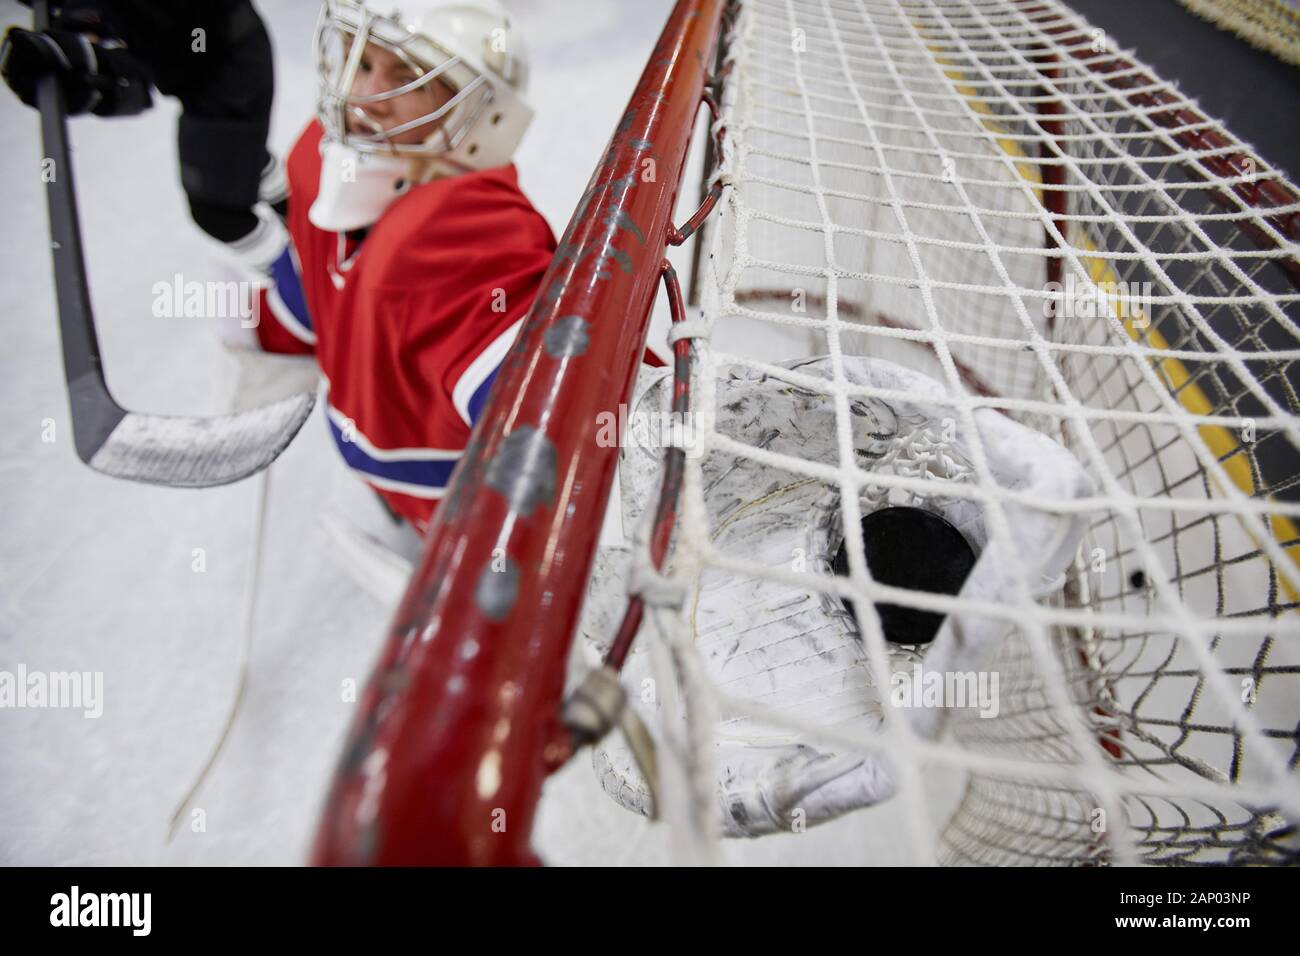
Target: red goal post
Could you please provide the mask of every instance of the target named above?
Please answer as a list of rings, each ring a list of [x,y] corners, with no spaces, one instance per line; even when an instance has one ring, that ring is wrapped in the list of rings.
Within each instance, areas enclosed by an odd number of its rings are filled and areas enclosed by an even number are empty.
[[[598,421],[631,397],[667,247],[687,238],[719,196],[712,168],[701,209],[680,231],[671,224],[699,107],[710,99],[710,68],[737,5],[723,0],[678,1],[571,221],[429,532],[427,552],[410,582],[349,734],[317,835],[313,862],[327,864],[517,864],[538,862],[529,842],[543,783],[575,750],[561,716],[566,672],[620,450],[598,445]],[[960,118],[1002,151],[991,156],[1020,179],[971,177],[972,189],[1034,195],[1031,230],[1008,232],[1003,249],[1029,263],[1018,280],[984,276],[992,242],[922,234],[927,249],[950,248],[936,287],[1037,296],[1061,279],[1067,262],[1079,273],[1103,218],[1129,234],[1127,216],[1153,230],[1176,226],[1201,211],[1200,192],[1156,216],[1124,202],[1180,188],[1204,190],[1207,250],[1187,258],[1235,261],[1233,242],[1244,236],[1288,288],[1256,287],[1250,304],[1296,301],[1300,200],[1276,174],[1255,177],[1252,154],[1129,55],[1098,49],[1065,8],[1039,0],[1008,0],[997,8],[1019,33],[1007,40],[982,15],[988,4],[947,0],[976,35],[998,39],[984,60],[948,27],[950,44],[984,82],[967,86],[944,43],[909,24],[910,44],[929,51],[952,87],[924,93],[936,114],[960,102]],[[1178,297],[1237,309],[1236,289],[1187,292],[1182,272],[1169,277],[1146,338],[1118,324],[1060,329],[1055,308],[1045,317],[1051,360],[1039,367],[1027,340],[973,326],[934,330],[951,343],[955,375],[972,395],[966,403],[1025,413],[1045,403],[1016,390],[1020,356],[1037,372],[1087,369],[1083,400],[1050,419],[1061,438],[1072,414],[1080,434],[1152,411],[1166,429],[1178,401],[1186,438],[1229,435],[1225,428],[1250,410],[1231,396],[1205,408],[1189,407],[1174,393],[1196,379],[1175,360],[1198,361],[1204,342],[1159,339],[1160,328],[1179,329]],[[1204,479],[1206,501],[1178,498],[1193,523],[1213,525],[1221,511],[1248,519],[1255,551],[1189,563],[1189,589],[1208,566],[1222,590],[1225,565],[1254,557],[1269,565],[1269,585],[1251,607],[1261,638],[1253,675],[1261,676],[1276,613],[1294,611],[1296,418],[1294,402],[1271,415],[1294,440],[1273,481],[1242,442],[1203,443],[1190,474]],[[1108,772],[1177,762],[1165,751],[1141,756],[1137,732],[1170,723],[1159,715],[1146,725],[1116,704],[1097,640],[1110,620],[1110,648],[1165,633],[1122,604],[1127,593],[1117,571],[1118,591],[1081,598],[1075,577],[1061,590],[1060,631],[1091,682],[1088,703]],[[1033,793],[1035,811],[1019,813],[1024,792],[986,779],[973,785],[965,820],[999,833],[969,859],[1023,862],[1013,851],[1035,824],[1068,862],[1109,858],[1110,850],[1080,823],[1081,843],[1058,833],[1057,797],[1087,792],[1097,773],[1069,787]],[[1103,373],[1149,365],[1168,378],[1157,403],[1112,409]],[[1147,503],[1164,515],[1169,486],[1142,491],[1143,471],[1124,465],[1121,505],[1098,511],[1098,534],[1110,534]],[[834,300],[839,319],[874,322],[881,330],[923,333],[939,309],[905,315],[877,302],[871,313],[847,295]],[[1095,262],[1116,278],[1144,277],[1157,255],[1136,233],[1127,240],[1142,251],[1095,249]],[[999,209],[980,194],[959,204],[940,195],[908,198],[908,212],[960,213],[998,223]],[[1227,354],[1235,374],[1263,404],[1282,407],[1246,363],[1275,359],[1277,354],[1233,341]],[[1183,826],[1148,825],[1150,845],[1219,846],[1219,830],[1182,820]],[[661,558],[671,526],[674,474],[670,461],[652,542],[653,560]],[[1190,705],[1171,719],[1185,738],[1197,733],[1242,742],[1237,726],[1192,725]],[[733,288],[733,311],[788,297],[789,288]],[[1215,480],[1242,499],[1287,497],[1265,527],[1253,501],[1213,502]],[[607,660],[621,657],[640,620],[635,599]],[[799,2],[780,6],[762,56],[770,56]],[[747,122],[723,104],[731,151],[743,142]],[[864,275],[889,273],[888,242],[880,242]],[[1139,165],[1148,158],[1181,170],[1171,185]],[[686,340],[677,342],[676,398],[684,397]],[[880,121],[904,134],[936,131],[925,116],[913,124]],[[1237,675],[1202,649],[1203,675]],[[1004,356],[1015,363],[1003,380],[988,377],[967,354],[1000,372]],[[1014,206],[1002,209],[1004,227],[1028,219]],[[679,290],[668,275],[673,319],[682,315]],[[1285,659],[1266,670],[1272,681],[1295,668]],[[740,174],[726,208],[746,202]],[[1118,143],[1116,156],[1073,153]],[[763,0],[749,0],[740,23],[762,11]],[[1175,568],[1163,589],[1183,588],[1184,573]],[[999,72],[988,64],[1004,53],[1017,61]],[[1067,105],[1090,127],[1071,132]],[[1170,647],[1186,650],[1185,634],[1169,632]],[[924,182],[937,178],[923,170],[898,170]],[[965,128],[939,129],[961,145]],[[1156,571],[1163,553],[1143,543]],[[1236,831],[1269,823],[1261,813]],[[974,324],[978,303],[962,302]],[[1038,770],[1030,761],[1016,787]],[[1093,462],[1114,480],[1111,464]]]
[[[618,448],[597,445],[597,417],[628,401],[637,373],[698,109],[704,100],[723,14],[724,0],[683,0],[677,3],[558,247],[537,299],[495,382],[487,407],[429,529],[428,548],[406,591],[362,699],[325,806],[312,858],[316,864],[524,864],[538,862],[528,843],[543,781],[572,751],[560,717],[567,661],[617,462]]]

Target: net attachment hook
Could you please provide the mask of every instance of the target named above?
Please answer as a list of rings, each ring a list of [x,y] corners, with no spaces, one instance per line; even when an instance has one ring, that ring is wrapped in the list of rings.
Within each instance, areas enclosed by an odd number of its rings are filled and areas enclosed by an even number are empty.
[[[554,769],[568,760],[579,747],[598,742],[617,726],[623,733],[650,793],[651,819],[656,819],[658,800],[658,778],[656,749],[652,734],[635,710],[627,705],[627,693],[618,676],[640,627],[647,603],[672,603],[671,595],[660,594],[658,599],[643,592],[631,595],[621,623],[602,666],[591,670],[564,703],[560,722],[561,728],[550,763]],[[663,565],[676,518],[683,478],[685,448],[674,446],[665,449],[664,478],[647,542],[649,566],[646,578],[652,577]],[[674,363],[673,411],[684,415],[690,408],[691,341],[698,333],[688,326],[680,285],[671,263],[666,258],[661,261],[660,272],[668,297],[673,327],[682,331],[673,341]]]
[[[708,108],[711,116],[711,132],[713,139],[714,170],[709,190],[693,215],[680,227],[669,226],[667,241],[670,245],[679,246],[693,235],[715,207],[728,178],[722,175],[718,171],[722,161],[723,143],[725,136],[725,127],[720,121],[720,113],[716,98],[709,86],[715,81],[711,78],[706,84],[701,99]]]

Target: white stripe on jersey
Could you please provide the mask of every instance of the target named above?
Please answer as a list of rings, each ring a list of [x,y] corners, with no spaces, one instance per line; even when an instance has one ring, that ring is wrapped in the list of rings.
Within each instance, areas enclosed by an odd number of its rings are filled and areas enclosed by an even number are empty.
[[[516,338],[524,320],[521,318],[492,341],[471,363],[453,387],[452,398],[454,406],[467,425],[473,426],[469,408],[470,402],[478,388],[500,365]]]

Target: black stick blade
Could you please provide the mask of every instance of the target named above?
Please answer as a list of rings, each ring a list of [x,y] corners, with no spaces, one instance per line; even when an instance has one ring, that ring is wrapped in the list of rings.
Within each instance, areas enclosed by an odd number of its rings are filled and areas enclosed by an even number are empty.
[[[68,385],[74,439],[78,457],[96,471],[119,478],[174,487],[207,487],[235,482],[268,466],[289,444],[311,412],[315,395],[305,392],[261,408],[213,418],[145,415],[121,408],[107,389],[88,288],[67,130],[64,94],[56,75],[41,78],[37,90],[45,152],[54,162],[55,175],[48,182],[47,196],[51,229],[51,244],[65,375]],[[35,29],[48,29],[50,21],[48,0],[34,0]]]

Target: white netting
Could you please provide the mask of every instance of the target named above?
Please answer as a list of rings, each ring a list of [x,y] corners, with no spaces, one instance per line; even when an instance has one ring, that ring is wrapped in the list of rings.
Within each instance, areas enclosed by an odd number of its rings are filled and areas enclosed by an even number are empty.
[[[1299,547],[1300,404],[1295,392],[1300,344],[1295,190],[1212,121],[1201,121],[1179,93],[1052,0],[746,0],[728,33],[722,102],[724,198],[707,226],[701,280],[704,332],[693,340],[694,413],[679,521],[663,578],[652,576],[642,547],[627,568],[602,554],[583,633],[599,645],[609,637],[622,578],[651,586],[651,610],[625,674],[634,693],[648,675],[673,683],[685,706],[640,704],[658,734],[670,792],[659,795],[697,850],[710,834],[785,829],[880,801],[902,801],[915,862],[1048,864],[1270,862],[1298,859],[1300,678]],[[945,516],[981,556],[958,597],[885,587],[871,580],[860,530],[863,515],[901,503]],[[968,707],[887,706],[885,678],[913,668],[997,677],[996,716]],[[889,644],[870,603],[883,600],[947,615],[933,645]],[[632,449],[623,456],[624,513],[644,531],[657,485],[658,457]],[[612,742],[595,759],[608,791],[642,811],[650,800],[630,754]],[[939,833],[925,816],[925,789],[936,767],[964,774],[960,804]],[[1240,175],[1217,178],[1203,161],[1228,156]],[[836,576],[828,558],[844,539],[848,574]],[[654,408],[668,390],[650,387],[643,403]],[[1288,204],[1262,209],[1281,186]]]

